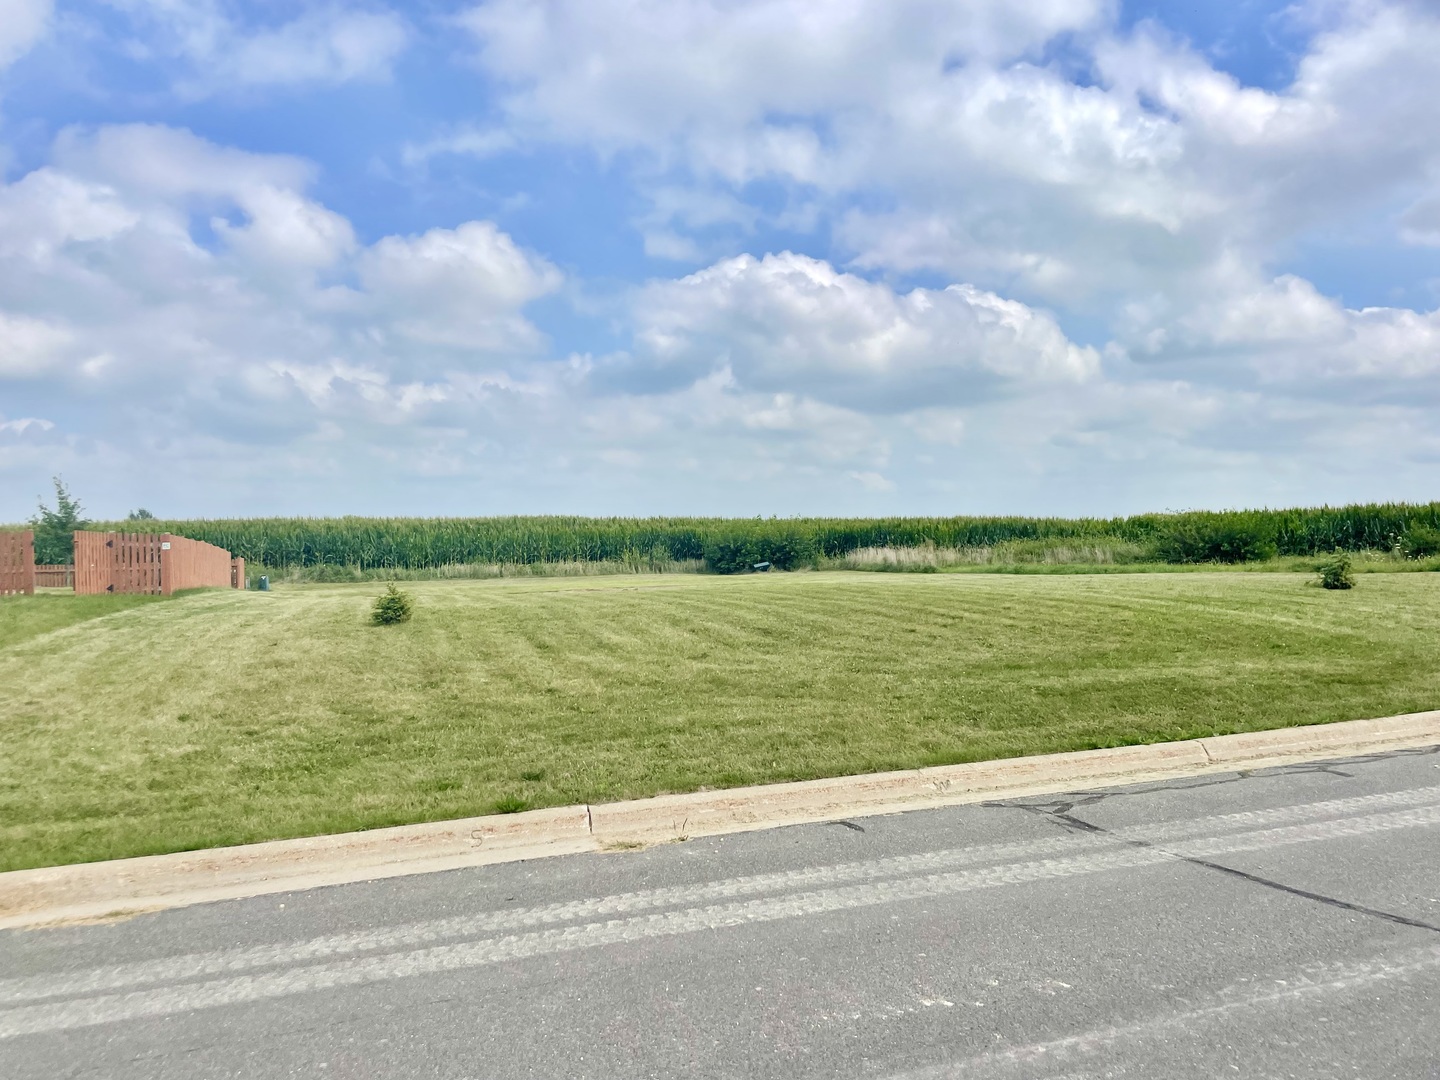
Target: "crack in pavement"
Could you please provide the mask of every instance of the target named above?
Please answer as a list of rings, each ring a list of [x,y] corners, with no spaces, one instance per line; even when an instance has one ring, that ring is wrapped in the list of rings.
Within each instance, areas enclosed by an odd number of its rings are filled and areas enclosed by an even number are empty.
[[[1098,793],[1073,801],[1062,801],[1046,804],[1007,804],[1026,811],[1037,812],[1074,830],[1113,839],[1127,846],[1158,851],[1184,862],[1218,872],[1283,893],[1397,924],[1440,934],[1440,926],[1416,919],[1293,886],[1200,857],[1174,850],[1164,845],[1118,834],[1076,816],[1072,811],[1078,806],[1090,805],[1106,799],[1110,793]]]

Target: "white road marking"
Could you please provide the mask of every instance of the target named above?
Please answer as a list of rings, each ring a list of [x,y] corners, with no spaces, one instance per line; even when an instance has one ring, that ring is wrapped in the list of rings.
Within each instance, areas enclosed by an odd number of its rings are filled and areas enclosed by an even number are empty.
[[[323,936],[299,942],[196,953],[62,974],[0,980],[0,1007],[51,997],[72,996],[325,960],[336,957],[423,947],[444,941],[512,930],[632,914],[657,908],[690,906],[774,892],[790,892],[981,865],[1114,849],[1136,842],[1155,843],[1297,821],[1311,821],[1402,807],[1440,805],[1440,785],[1423,788],[1118,829],[1106,834],[1066,833],[1038,840],[975,846],[822,867],[740,877],[699,885],[652,889],[529,908],[454,917],[394,927]]]
[[[1214,855],[1365,835],[1384,831],[1440,824],[1440,804],[1416,808],[1239,833],[1224,837],[1200,837],[1162,847],[1116,845],[1065,858],[1042,859],[673,910],[304,966],[292,969],[214,979],[175,986],[26,1005],[0,1011],[0,1039],[17,1036],[276,998],[293,994],[477,967],[544,955],[828,913],[1036,881],[1165,863],[1187,856]]]

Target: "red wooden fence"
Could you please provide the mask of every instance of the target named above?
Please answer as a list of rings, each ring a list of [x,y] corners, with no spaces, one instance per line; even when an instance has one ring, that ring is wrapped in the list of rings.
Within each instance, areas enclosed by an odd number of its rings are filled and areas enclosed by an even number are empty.
[[[33,595],[35,586],[35,571],[33,541],[33,531],[17,532],[0,532],[0,594],[22,594]]]
[[[204,587],[233,587],[235,578],[229,551],[200,541],[168,534],[106,533],[76,531],[75,536],[75,590],[77,594],[109,593],[145,593],[169,595],[179,590]]]
[[[37,564],[35,568],[36,576],[36,587],[49,587],[72,588],[74,583],[74,564]]]

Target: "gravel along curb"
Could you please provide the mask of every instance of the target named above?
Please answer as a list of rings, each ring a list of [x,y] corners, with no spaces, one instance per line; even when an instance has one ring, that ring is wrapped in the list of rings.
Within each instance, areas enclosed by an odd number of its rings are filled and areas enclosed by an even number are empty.
[[[687,838],[909,810],[1292,763],[1371,752],[1440,744],[1440,710],[1398,716],[1153,744],[667,796],[609,804],[583,805],[155,856],[0,873],[0,930],[99,920],[192,904],[562,854],[614,850]]]

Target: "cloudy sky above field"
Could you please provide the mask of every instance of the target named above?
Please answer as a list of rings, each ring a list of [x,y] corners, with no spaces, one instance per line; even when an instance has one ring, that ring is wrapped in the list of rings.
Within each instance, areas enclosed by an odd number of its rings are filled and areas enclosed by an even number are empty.
[[[0,521],[24,518],[56,472],[102,517],[143,505],[168,516],[273,513],[1081,513],[1440,497],[1440,4],[1430,0],[1243,0],[1222,4],[1136,0],[490,0],[481,3],[253,0],[0,0]]]

